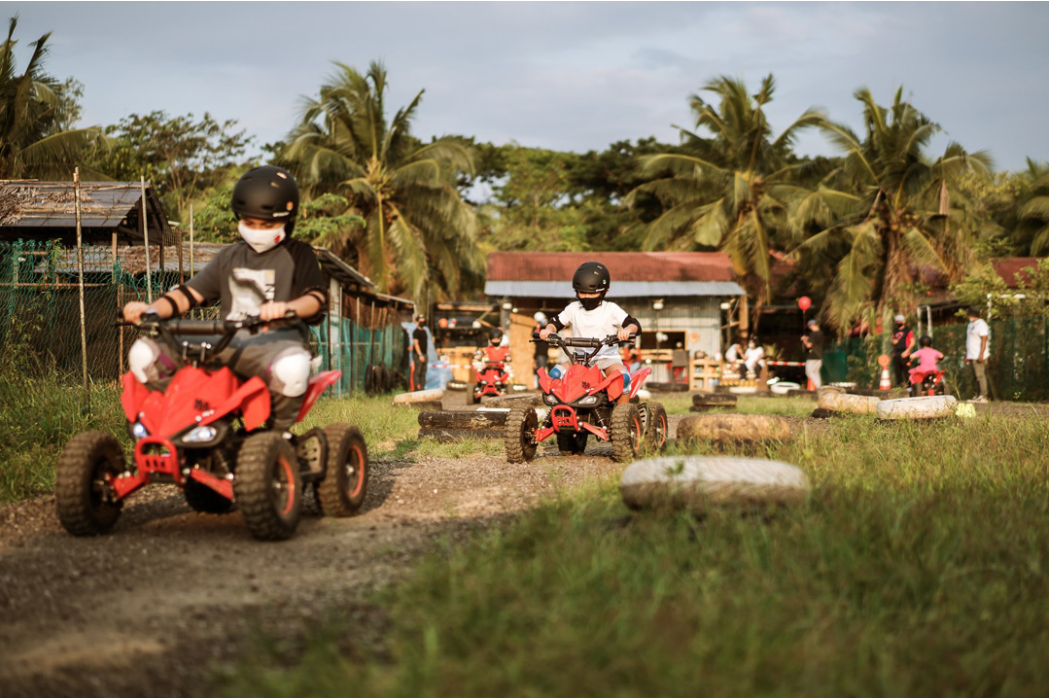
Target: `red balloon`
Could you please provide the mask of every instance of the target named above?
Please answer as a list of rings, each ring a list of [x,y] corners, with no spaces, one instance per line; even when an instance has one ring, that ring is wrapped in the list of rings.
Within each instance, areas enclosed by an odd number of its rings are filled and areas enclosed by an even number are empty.
[[[803,296],[798,299],[798,305],[803,312],[806,312],[811,306],[811,300],[808,296]]]

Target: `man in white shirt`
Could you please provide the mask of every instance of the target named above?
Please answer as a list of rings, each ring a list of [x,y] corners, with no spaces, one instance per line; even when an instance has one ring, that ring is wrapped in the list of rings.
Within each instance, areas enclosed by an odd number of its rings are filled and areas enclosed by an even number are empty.
[[[764,363],[763,359],[764,355],[764,349],[756,343],[754,339],[748,341],[748,346],[744,354],[744,362],[746,369],[748,375],[757,375],[761,367]]]
[[[988,402],[988,390],[986,370],[987,360],[990,353],[989,345],[990,333],[988,325],[980,316],[980,311],[975,307],[970,307],[967,311],[969,322],[966,332],[965,359],[966,363],[972,366],[979,389],[979,395],[970,401],[976,403],[983,403]]]

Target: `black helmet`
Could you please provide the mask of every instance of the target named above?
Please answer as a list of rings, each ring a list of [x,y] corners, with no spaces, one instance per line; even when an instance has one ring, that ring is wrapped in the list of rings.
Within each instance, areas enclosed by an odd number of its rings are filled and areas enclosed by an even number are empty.
[[[923,335],[919,340],[919,345],[924,348],[932,346],[932,338],[927,335]]]
[[[232,195],[232,208],[237,217],[250,217],[268,220],[287,220],[286,233],[290,236],[293,231],[299,205],[299,190],[293,175],[282,168],[270,165],[263,165],[252,169],[243,174],[235,186]]]
[[[502,340],[504,333],[502,329],[498,328],[495,328],[490,331],[489,335],[490,341],[495,340]]]
[[[609,289],[611,279],[607,267],[598,262],[586,262],[580,265],[574,274],[572,284],[575,292],[591,293],[604,292]]]

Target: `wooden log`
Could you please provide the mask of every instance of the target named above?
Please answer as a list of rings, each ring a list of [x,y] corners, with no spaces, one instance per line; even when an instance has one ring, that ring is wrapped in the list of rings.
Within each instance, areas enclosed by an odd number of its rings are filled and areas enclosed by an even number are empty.
[[[458,429],[477,430],[481,429],[498,428],[502,429],[506,423],[509,412],[497,411],[424,411],[419,413],[417,420],[420,428]]]
[[[778,440],[785,441],[792,439],[791,429],[787,421],[780,417],[767,415],[719,414],[688,416],[679,422],[676,433],[676,440],[704,440],[722,442],[754,442]]]
[[[481,398],[481,404],[486,407],[511,407],[519,405],[525,405],[534,407],[538,407],[542,406],[542,396],[538,393],[520,394],[516,394],[497,396],[485,396]]]
[[[393,397],[393,404],[401,404],[421,402],[431,402],[436,401],[440,403],[445,391],[439,389],[430,389],[398,394]]]
[[[658,509],[665,508],[684,509],[696,514],[702,514],[714,507],[735,506],[748,507],[797,504],[804,501],[810,489],[806,474],[795,466],[783,462],[749,458],[681,456],[655,458],[633,462],[624,472],[621,479],[621,495],[625,504],[631,509]]]
[[[455,442],[473,439],[477,440],[482,439],[503,439],[503,429],[459,429],[437,428],[421,428],[418,432],[417,439],[431,438],[441,443]]]
[[[738,403],[736,394],[724,393],[699,392],[693,394],[692,399],[694,405],[717,406],[734,406]]]

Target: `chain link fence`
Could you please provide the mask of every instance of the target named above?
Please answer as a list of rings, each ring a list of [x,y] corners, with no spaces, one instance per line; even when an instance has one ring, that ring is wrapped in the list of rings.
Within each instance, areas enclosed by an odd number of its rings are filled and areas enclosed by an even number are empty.
[[[995,400],[1047,402],[1050,382],[1050,357],[1048,353],[1048,315],[1002,317],[990,322],[990,353],[987,370],[990,392]],[[877,388],[881,372],[877,359],[883,352],[883,337],[879,335],[865,338],[850,338],[836,344],[829,344],[824,354],[823,375],[827,382],[853,381],[860,387]],[[945,371],[949,391],[965,400],[978,394],[972,368],[965,363],[965,339],[967,322],[933,327],[933,347],[945,355],[939,366]]]

